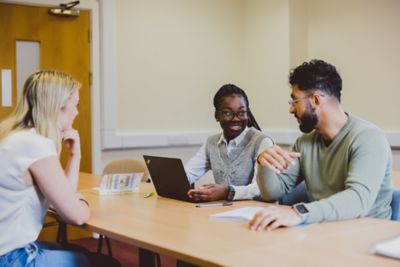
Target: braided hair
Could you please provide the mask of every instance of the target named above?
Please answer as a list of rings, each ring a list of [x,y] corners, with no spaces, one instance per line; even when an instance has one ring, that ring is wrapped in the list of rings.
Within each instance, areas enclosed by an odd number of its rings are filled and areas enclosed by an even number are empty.
[[[261,131],[261,130],[249,107],[249,102],[248,98],[246,94],[242,89],[237,86],[233,84],[225,84],[218,90],[214,97],[213,102],[215,109],[217,110],[220,105],[222,104],[224,97],[230,96],[234,95],[243,97],[245,99],[248,116],[248,122],[247,126],[249,127],[253,127]]]

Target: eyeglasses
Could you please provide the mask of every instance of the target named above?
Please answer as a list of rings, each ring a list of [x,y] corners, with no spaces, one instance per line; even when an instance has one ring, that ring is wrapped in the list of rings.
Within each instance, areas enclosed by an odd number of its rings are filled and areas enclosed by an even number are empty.
[[[300,101],[313,95],[315,93],[310,93],[302,97],[291,100],[288,101],[288,104],[292,107],[297,103]],[[321,97],[323,97],[326,95],[322,94],[315,94]]]
[[[230,111],[219,111],[224,120],[232,120],[236,115],[239,119],[243,119],[247,118],[248,114],[248,112],[246,111],[240,111],[236,112]]]

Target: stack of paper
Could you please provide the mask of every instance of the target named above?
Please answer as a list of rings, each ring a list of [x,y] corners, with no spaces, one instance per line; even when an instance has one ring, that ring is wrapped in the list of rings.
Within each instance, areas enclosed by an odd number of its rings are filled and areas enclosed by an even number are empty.
[[[137,192],[139,191],[139,186],[143,173],[125,173],[121,174],[113,174],[103,175],[100,187],[93,188],[96,192],[102,195],[107,194],[119,194]]]
[[[210,219],[215,220],[235,221],[239,221],[241,222],[246,221],[250,221],[254,216],[257,212],[263,209],[263,207],[253,206],[247,206],[249,207],[244,207],[228,211],[210,215]]]
[[[400,259],[400,236],[397,236],[397,237],[387,240],[376,243],[371,249],[372,252],[381,255],[393,258]]]

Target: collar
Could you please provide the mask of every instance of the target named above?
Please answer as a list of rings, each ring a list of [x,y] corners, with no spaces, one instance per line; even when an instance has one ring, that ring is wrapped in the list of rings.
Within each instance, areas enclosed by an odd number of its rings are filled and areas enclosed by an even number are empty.
[[[246,135],[250,128],[246,126],[246,127],[240,135],[230,141],[232,143],[237,146],[238,145],[240,144]],[[225,143],[227,145],[229,144],[225,138],[223,133],[221,133],[220,137],[217,143],[218,145],[222,143]]]

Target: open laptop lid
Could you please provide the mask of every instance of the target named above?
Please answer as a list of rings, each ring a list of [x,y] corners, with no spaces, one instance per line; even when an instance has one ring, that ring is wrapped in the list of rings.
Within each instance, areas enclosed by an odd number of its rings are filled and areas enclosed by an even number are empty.
[[[150,174],[151,179],[155,187],[156,191],[159,196],[180,200],[190,202],[197,202],[192,199],[188,197],[187,193],[191,188],[190,184],[183,166],[181,159],[175,158],[158,157],[154,156],[143,155],[146,164]]]

